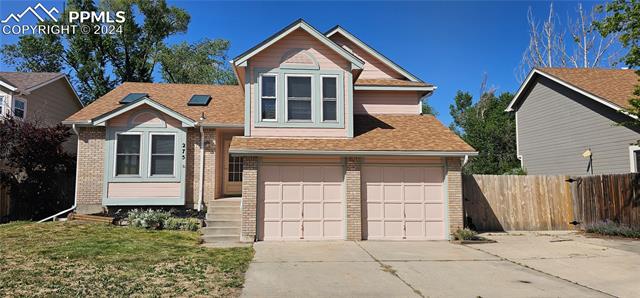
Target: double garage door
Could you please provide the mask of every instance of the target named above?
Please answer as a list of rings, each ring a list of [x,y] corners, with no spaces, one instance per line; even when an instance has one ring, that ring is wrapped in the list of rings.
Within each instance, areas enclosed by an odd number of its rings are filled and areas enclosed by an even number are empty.
[[[344,167],[340,165],[289,165],[265,164],[259,168],[258,240],[325,240],[345,238],[346,222],[344,175]],[[409,166],[363,165],[361,175],[362,191],[363,239],[396,240],[410,239],[417,240],[437,240],[446,239],[445,220],[445,208],[443,186],[443,167],[425,166]]]

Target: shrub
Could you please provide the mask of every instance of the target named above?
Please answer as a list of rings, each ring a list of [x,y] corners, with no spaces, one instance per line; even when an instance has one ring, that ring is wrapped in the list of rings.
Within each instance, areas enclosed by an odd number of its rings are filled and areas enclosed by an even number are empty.
[[[474,240],[478,239],[477,232],[474,231],[467,228],[463,229],[458,229],[454,234],[455,240]]]
[[[197,231],[200,227],[200,220],[196,218],[188,218],[168,217],[164,222],[164,229],[171,230]]]
[[[170,217],[170,213],[165,211],[159,210],[151,210],[153,209],[143,210],[134,209],[129,211],[128,216],[128,221],[130,226],[143,228],[150,229],[162,229],[165,221]]]
[[[640,229],[634,228],[621,224],[616,223],[611,221],[606,221],[593,224],[587,225],[585,231],[589,233],[594,233],[611,236],[619,236],[633,238],[640,238]]]

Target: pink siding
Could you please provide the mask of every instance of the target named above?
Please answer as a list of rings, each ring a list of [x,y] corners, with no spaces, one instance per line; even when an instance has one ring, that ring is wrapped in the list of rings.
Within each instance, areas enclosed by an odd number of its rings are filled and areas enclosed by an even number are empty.
[[[135,125],[157,125],[165,121],[167,126],[176,127],[181,127],[182,123],[178,120],[162,113],[163,112],[158,111],[153,108],[146,105],[142,105],[134,109],[109,120],[108,121],[108,126],[124,127],[128,126],[130,120]],[[159,119],[158,114],[160,117]]]
[[[365,165],[362,169],[362,193],[365,209],[363,213],[365,238],[370,239],[393,240],[409,239],[414,240],[446,240],[444,186],[444,176],[442,167],[383,166]]]
[[[110,198],[146,198],[169,197],[180,197],[180,182],[172,183],[149,183],[145,182],[143,183],[109,183],[108,186],[107,196]]]
[[[418,114],[421,112],[420,99],[421,97],[419,93],[415,92],[381,91],[354,91],[354,114]]]
[[[345,128],[315,128],[311,129],[305,128],[277,128],[255,127],[255,103],[257,94],[254,93],[256,89],[255,84],[251,84],[250,92],[251,96],[251,117],[250,121],[251,131],[251,136],[269,136],[280,137],[284,136],[307,137],[346,137],[349,118],[346,114],[349,99],[348,96],[348,85],[352,83],[348,80],[347,73],[349,72],[350,64],[347,60],[333,50],[326,46],[302,29],[299,29],[280,40],[250,59],[249,63],[250,69],[247,74],[252,77],[254,76],[253,68],[276,68],[280,67],[284,58],[284,63],[298,63],[309,64],[308,57],[311,56],[316,60],[321,70],[339,70],[343,71],[344,77],[344,96]],[[302,49],[305,53],[299,52],[291,56],[291,49]],[[284,117],[284,115],[278,115],[278,117]]]
[[[262,165],[259,170],[260,184],[259,198],[260,210],[258,218],[258,237],[262,240],[309,240],[344,239],[343,177],[344,171],[342,166],[319,165],[271,165]]]
[[[336,33],[330,37],[333,41],[349,50],[362,60],[365,61],[364,69],[360,77],[364,79],[378,78],[404,78],[401,74],[394,70],[386,64],[376,58],[346,38],[339,33]]]

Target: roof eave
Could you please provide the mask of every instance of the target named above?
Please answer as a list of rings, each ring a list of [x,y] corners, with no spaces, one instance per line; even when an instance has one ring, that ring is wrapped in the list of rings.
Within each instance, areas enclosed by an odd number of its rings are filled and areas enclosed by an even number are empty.
[[[373,86],[359,85],[355,85],[353,90],[360,91],[369,91],[367,90],[376,91],[433,91],[438,87],[432,86]]]
[[[403,156],[448,157],[478,156],[478,152],[474,151],[404,151],[363,150],[282,150],[260,149],[236,149],[230,148],[229,153],[233,155],[243,156],[254,155],[331,155],[354,156]]]

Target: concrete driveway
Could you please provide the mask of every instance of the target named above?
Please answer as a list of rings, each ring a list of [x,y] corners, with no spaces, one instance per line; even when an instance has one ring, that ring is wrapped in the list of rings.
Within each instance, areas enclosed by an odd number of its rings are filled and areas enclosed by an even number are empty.
[[[612,288],[629,286],[632,291],[634,286],[626,282],[636,276],[640,269],[627,266],[606,281],[615,285],[599,288],[600,284],[579,283],[584,280],[563,275],[572,268],[560,269],[568,264],[565,260],[593,248],[587,243],[569,247],[568,241],[549,242],[546,246],[536,246],[526,242],[522,243],[513,237],[524,237],[501,235],[500,243],[466,246],[442,242],[391,242],[373,241],[351,242],[347,241],[327,242],[261,242],[255,244],[256,255],[247,273],[243,297],[451,297],[609,297],[613,295],[626,296],[626,291],[608,292]],[[639,255],[606,247],[627,258]],[[548,242],[547,236],[534,236],[531,241]],[[536,263],[537,258],[546,256],[545,250],[550,252],[547,262]],[[597,268],[608,261],[602,260],[593,265]],[[541,268],[526,268],[528,263]],[[578,271],[586,271],[589,267],[580,267]],[[558,250],[557,244],[568,247]]]

